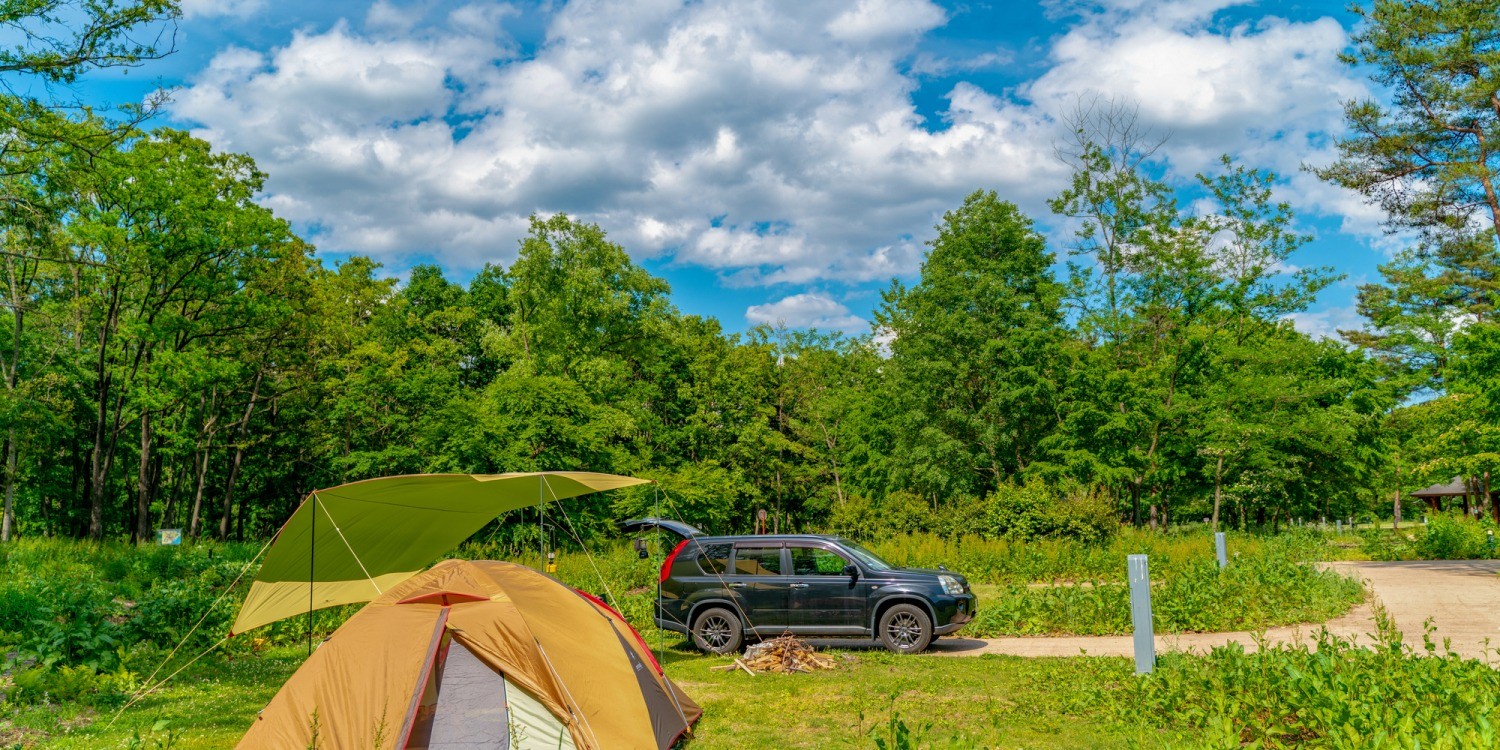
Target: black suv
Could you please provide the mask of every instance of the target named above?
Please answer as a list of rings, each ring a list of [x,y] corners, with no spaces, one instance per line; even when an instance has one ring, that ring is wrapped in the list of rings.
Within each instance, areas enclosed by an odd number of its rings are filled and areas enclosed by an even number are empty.
[[[874,637],[893,653],[915,653],[924,650],[936,636],[955,633],[974,617],[976,600],[965,578],[947,570],[898,569],[854,542],[834,536],[801,535],[702,536],[686,525],[669,522],[631,521],[634,528],[649,526],[673,527],[685,537],[663,562],[656,622],[662,628],[689,634],[697,648],[709,653],[738,652],[747,634],[756,637],[780,635]]]

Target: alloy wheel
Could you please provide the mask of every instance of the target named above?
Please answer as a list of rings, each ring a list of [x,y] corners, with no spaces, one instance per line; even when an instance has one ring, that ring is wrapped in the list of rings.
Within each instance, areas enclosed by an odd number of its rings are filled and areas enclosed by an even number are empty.
[[[891,641],[900,647],[909,648],[915,645],[921,638],[922,628],[916,617],[912,614],[907,612],[897,612],[887,624],[886,631]]]
[[[713,615],[706,618],[699,624],[698,631],[699,638],[714,649],[722,649],[729,643],[731,636],[731,627],[729,622],[720,616]]]

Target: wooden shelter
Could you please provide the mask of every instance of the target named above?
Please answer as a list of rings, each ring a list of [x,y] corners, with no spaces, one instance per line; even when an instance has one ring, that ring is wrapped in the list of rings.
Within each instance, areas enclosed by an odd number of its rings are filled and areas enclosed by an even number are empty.
[[[1441,511],[1447,498],[1461,498],[1467,512],[1474,503],[1484,506],[1484,488],[1471,485],[1462,477],[1454,477],[1450,482],[1437,484],[1409,493],[1411,497],[1419,498],[1426,502],[1433,511]],[[1491,507],[1494,507],[1493,500],[1495,492],[1490,492]]]

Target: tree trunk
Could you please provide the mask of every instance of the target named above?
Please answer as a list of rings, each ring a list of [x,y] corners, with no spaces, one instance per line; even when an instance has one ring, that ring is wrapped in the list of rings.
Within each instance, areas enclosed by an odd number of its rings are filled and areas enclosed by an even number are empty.
[[[1215,479],[1214,496],[1212,518],[1212,531],[1219,531],[1222,494],[1222,482],[1224,458],[1221,453],[1217,458],[1215,474]]]
[[[140,457],[138,471],[138,486],[135,529],[132,537],[133,541],[142,542],[148,539],[151,533],[149,510],[150,512],[152,479],[151,465],[152,455],[152,439],[150,410],[143,410],[141,415],[140,444]]]
[[[118,293],[112,296],[109,312],[99,334],[99,349],[96,364],[96,377],[95,396],[97,405],[94,432],[94,441],[90,464],[90,496],[89,537],[96,540],[103,539],[102,512],[112,454],[114,435],[110,432],[109,415],[109,406],[111,383],[107,355],[110,334],[118,318]]]
[[[1500,523],[1500,504],[1497,504],[1491,492],[1490,483],[1490,475],[1487,470],[1483,476],[1485,498],[1489,505],[1492,517],[1496,523]]]
[[[1402,519],[1402,509],[1401,500],[1399,454],[1395,462],[1395,473],[1396,485],[1394,493],[1393,508],[1393,531],[1399,531],[1399,526]]]
[[[233,507],[233,496],[235,484],[243,460],[244,448],[244,439],[258,396],[258,392],[263,376],[263,370],[257,372],[250,397],[243,416],[237,428],[236,446],[225,488],[223,507],[223,513],[220,519],[219,539],[224,541],[228,537]]]
[[[190,521],[189,534],[190,539],[197,541],[201,532],[201,509],[207,468],[210,456],[211,442],[210,436],[210,443],[206,444],[201,453],[201,459],[199,463],[196,480],[196,486]]]
[[[14,499],[17,468],[17,438],[16,431],[13,426],[8,432],[5,442],[6,446],[5,457],[5,480],[3,518],[0,518],[0,542],[9,542],[15,532]]]
[[[841,478],[836,456],[837,439],[829,431],[826,425],[819,422],[829,454],[830,465],[835,483],[835,488],[837,503],[841,507],[845,504],[845,498],[841,483]]]
[[[91,539],[98,540],[103,538],[102,511],[106,489],[109,459],[105,456],[105,432],[107,428],[106,413],[108,408],[106,399],[101,399],[98,410],[98,422],[96,426],[94,444],[90,462],[89,480],[90,484],[90,508],[88,534]]]

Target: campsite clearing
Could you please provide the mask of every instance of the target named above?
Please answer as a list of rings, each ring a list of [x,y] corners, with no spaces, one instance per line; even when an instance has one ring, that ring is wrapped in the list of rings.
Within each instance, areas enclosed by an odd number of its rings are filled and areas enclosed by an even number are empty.
[[[904,657],[876,651],[830,652],[841,668],[814,674],[746,674],[742,671],[715,672],[727,659],[697,655],[677,640],[665,653],[669,674],[706,709],[691,750],[716,750],[721,748],[870,747],[872,732],[887,731],[894,717],[916,730],[930,723],[923,736],[938,746],[1035,747],[1125,748],[1144,731],[1163,741],[1176,737],[1119,725],[1104,706],[1110,694],[1128,687],[1132,670],[1127,660],[1112,658],[1028,659],[994,656],[958,660],[930,656]],[[19,710],[10,729],[0,729],[0,737],[27,737],[49,748],[74,749],[126,746],[139,734],[144,748],[171,738],[173,750],[200,750],[233,746],[258,712],[299,665],[306,653],[298,647],[278,647],[254,657],[204,661],[134,708],[111,728],[108,713],[68,706],[38,706]]]

